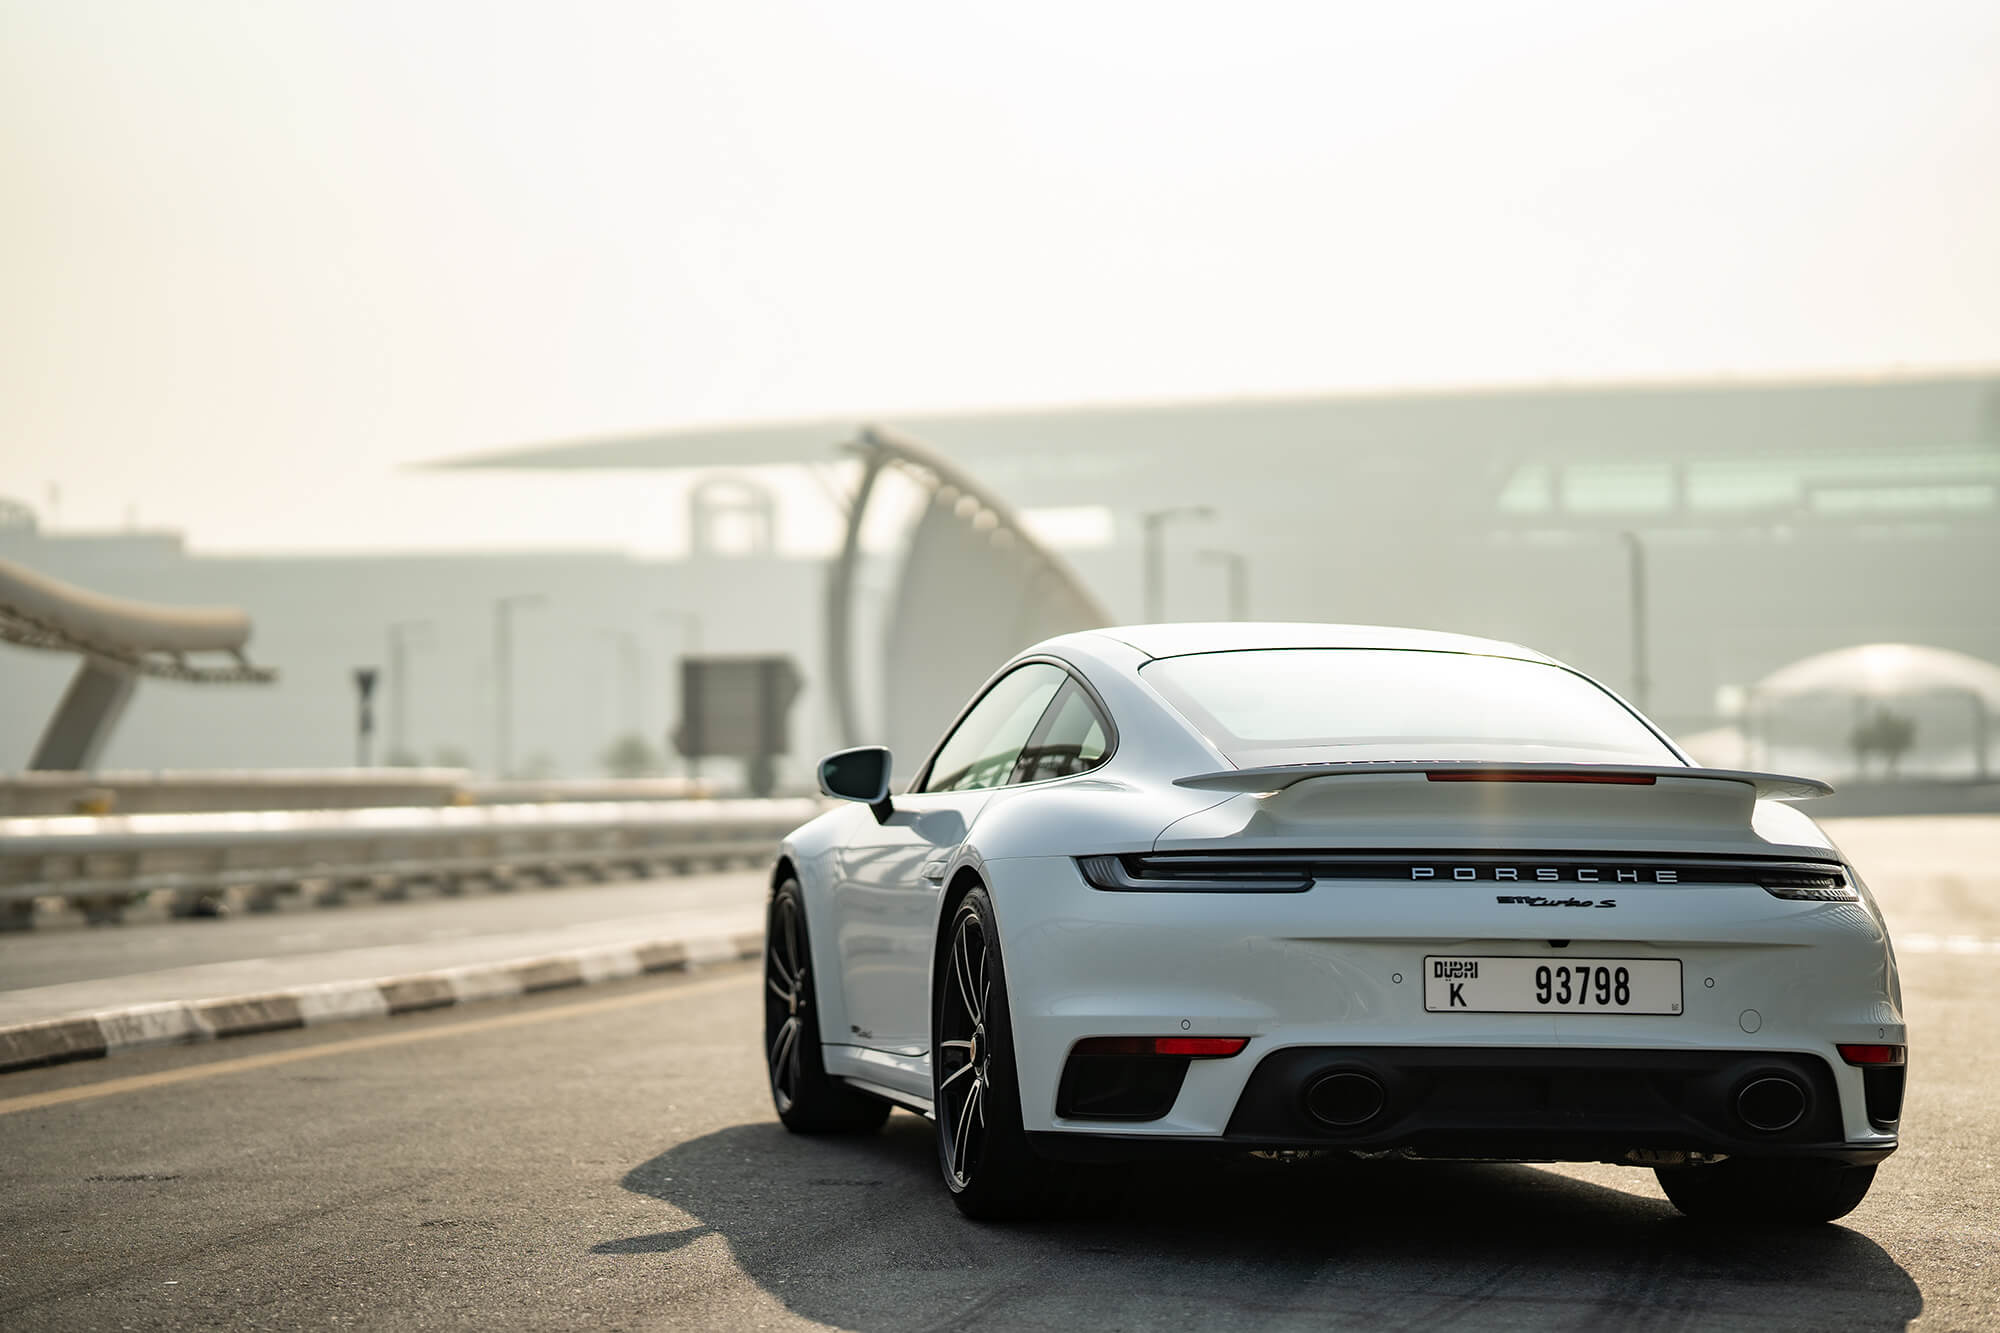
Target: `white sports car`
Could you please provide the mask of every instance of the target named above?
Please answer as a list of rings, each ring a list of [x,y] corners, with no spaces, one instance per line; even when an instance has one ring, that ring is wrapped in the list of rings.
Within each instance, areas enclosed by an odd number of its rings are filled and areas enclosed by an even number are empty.
[[[1345,626],[1180,624],[1090,631],[1049,640],[1010,660],[972,699],[902,793],[891,795],[886,749],[848,749],[821,762],[822,790],[847,801],[789,836],[774,868],[766,961],[766,1058],[779,1118],[798,1132],[869,1131],[897,1105],[934,1118],[944,1183],[969,1216],[1015,1216],[1046,1200],[1068,1164],[1217,1149],[1619,1163],[1654,1168],[1670,1200],[1691,1217],[1826,1220],[1853,1209],[1896,1144],[1906,1056],[1897,967],[1881,915],[1853,869],[1816,824],[1784,802],[1829,790],[1807,779],[1697,767],[1632,707],[1581,673],[1520,646],[1441,633]]]

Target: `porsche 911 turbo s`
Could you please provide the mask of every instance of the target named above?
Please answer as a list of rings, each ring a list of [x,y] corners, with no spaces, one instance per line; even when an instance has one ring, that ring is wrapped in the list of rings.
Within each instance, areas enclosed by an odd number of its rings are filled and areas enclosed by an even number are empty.
[[[1624,1164],[1654,1169],[1673,1204],[1694,1218],[1818,1221],[1852,1210],[1897,1142],[1906,1049],[1896,962],[1880,911],[1832,841],[1790,802],[1828,791],[1813,780],[1700,767],[1618,696],[1576,670],[1516,645],[1425,631],[1290,624],[1180,624],[1097,630],[1049,639],[1007,662],[972,699],[902,791],[891,793],[892,756],[877,746],[837,752],[819,766],[822,791],[845,801],[786,838],[774,869],[765,965],[765,1052],[777,1115],[795,1132],[869,1131],[897,1105],[933,1118],[943,1183],[968,1216],[1017,1216],[1042,1204],[1079,1163],[1141,1162],[1217,1150]]]

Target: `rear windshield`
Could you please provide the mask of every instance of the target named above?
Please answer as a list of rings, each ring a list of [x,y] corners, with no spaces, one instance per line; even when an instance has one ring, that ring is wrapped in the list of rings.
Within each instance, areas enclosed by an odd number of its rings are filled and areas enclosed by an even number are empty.
[[[1142,667],[1143,678],[1238,766],[1345,760],[1473,760],[1637,763],[1679,766],[1682,762],[1636,715],[1601,688],[1567,669],[1522,660],[1445,652],[1380,649],[1287,649],[1207,653],[1155,660]]]

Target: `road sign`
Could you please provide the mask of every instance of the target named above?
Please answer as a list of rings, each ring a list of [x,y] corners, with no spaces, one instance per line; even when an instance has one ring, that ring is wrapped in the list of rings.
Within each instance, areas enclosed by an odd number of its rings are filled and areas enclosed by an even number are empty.
[[[679,753],[694,761],[707,756],[735,756],[749,761],[752,791],[766,795],[771,785],[770,758],[790,751],[789,711],[803,683],[793,660],[785,655],[688,657],[681,660],[681,720],[671,738]]]

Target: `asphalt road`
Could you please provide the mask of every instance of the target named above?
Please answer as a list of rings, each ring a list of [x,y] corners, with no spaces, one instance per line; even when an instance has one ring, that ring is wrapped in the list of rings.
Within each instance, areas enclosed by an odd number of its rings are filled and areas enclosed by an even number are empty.
[[[485,935],[567,929],[585,923],[727,909],[761,902],[768,888],[768,871],[756,870],[553,887],[526,886],[507,892],[479,891],[456,897],[429,896],[389,902],[356,896],[340,907],[295,907],[275,913],[243,913],[220,919],[136,920],[130,924],[93,927],[67,926],[0,934],[0,989],[13,990],[242,960],[289,957],[330,951],[459,940]]]
[[[1299,1328],[2000,1328],[2000,1065],[1993,1057],[2000,957],[1941,945],[1903,956],[1915,1052],[1903,1150],[1885,1165],[1868,1200],[1839,1225],[1766,1233],[1707,1230],[1678,1219],[1645,1172],[1626,1168],[1248,1162],[1143,1178],[1086,1215],[1016,1227],[963,1222],[937,1185],[928,1123],[899,1112],[881,1134],[851,1141],[790,1137],[771,1118],[757,1051],[757,980],[751,967],[624,983],[358,1027],[309,1030],[10,1075],[0,1080],[0,1328],[398,1327],[1234,1329]],[[1992,826],[1898,823],[1865,831],[1881,848],[1849,841],[1899,930],[1937,941],[2000,937],[2000,882]]]

